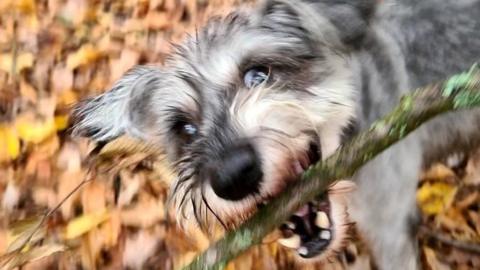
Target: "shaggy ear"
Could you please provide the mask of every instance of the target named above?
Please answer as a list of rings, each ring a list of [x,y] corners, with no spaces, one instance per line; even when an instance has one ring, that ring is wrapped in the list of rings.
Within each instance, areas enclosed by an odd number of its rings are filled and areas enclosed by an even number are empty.
[[[137,66],[126,73],[122,78],[117,81],[111,89],[103,94],[96,97],[82,101],[75,106],[72,113],[73,128],[72,133],[75,136],[82,136],[89,137],[97,141],[107,141],[126,133],[136,136],[138,136],[142,133],[138,130],[147,124],[145,122],[148,117],[139,117],[147,112],[148,105],[153,91],[159,86],[160,70],[154,67],[141,66]]]
[[[263,15],[274,23],[279,24],[287,28],[296,27],[300,27],[307,31],[315,38],[327,44],[336,45],[341,45],[336,43],[341,42],[345,45],[356,47],[363,38],[367,32],[370,21],[374,15],[379,0],[266,0],[262,9]]]

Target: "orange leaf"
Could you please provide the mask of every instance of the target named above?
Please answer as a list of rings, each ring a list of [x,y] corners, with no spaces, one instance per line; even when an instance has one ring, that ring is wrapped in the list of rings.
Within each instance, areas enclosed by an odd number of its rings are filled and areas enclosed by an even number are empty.
[[[101,55],[99,51],[92,46],[94,45],[89,44],[85,44],[87,45],[82,46],[79,50],[74,53],[69,55],[67,59],[67,67],[70,69],[74,69],[80,66],[88,64],[93,62],[98,59]]]

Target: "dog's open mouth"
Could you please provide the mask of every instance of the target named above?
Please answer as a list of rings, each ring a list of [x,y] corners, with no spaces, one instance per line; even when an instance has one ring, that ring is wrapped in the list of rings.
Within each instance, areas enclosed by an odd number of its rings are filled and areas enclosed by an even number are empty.
[[[316,256],[323,252],[329,245],[332,238],[332,223],[329,215],[330,211],[330,206],[327,199],[316,202],[311,202],[304,206],[292,216],[290,218],[286,223],[282,225],[280,229],[284,238],[280,239],[279,243],[288,248],[295,249],[302,258],[311,258]]]
[[[328,191],[302,207],[293,215],[279,228],[283,237],[278,240],[279,244],[296,251],[299,257],[305,259],[318,259],[329,255],[331,250],[332,251],[339,247],[345,237],[347,218],[346,204],[344,196],[345,193],[352,190],[353,184],[348,181],[340,181],[331,187]],[[298,175],[301,175],[310,165],[314,164],[322,158],[318,146],[312,143],[305,158],[294,162],[295,170]]]

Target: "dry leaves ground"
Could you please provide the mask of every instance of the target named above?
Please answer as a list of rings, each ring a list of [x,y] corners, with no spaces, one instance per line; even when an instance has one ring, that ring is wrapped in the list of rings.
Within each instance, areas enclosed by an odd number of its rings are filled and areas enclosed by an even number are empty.
[[[154,153],[144,151],[124,138],[104,148],[99,159],[93,161],[86,158],[93,147],[87,140],[69,138],[66,134],[69,106],[82,98],[105,90],[129,68],[138,63],[161,63],[170,48],[170,42],[177,41],[203,23],[208,14],[222,13],[240,0],[124,0],[0,0],[0,268],[12,268],[22,265],[22,269],[165,269],[178,268],[193,258],[198,251],[207,247],[210,242],[201,234],[193,231],[188,237],[178,230],[166,211],[165,198],[171,179],[168,171],[155,157]],[[480,153],[457,157],[424,173],[419,186],[418,197],[424,216],[420,239],[424,265],[432,269],[472,269],[480,267],[480,213]],[[243,255],[229,265],[228,269],[262,269],[315,268],[293,264],[290,255],[267,238],[264,244]],[[367,250],[359,240],[353,242],[332,263],[322,266],[327,269],[362,269],[369,266]],[[98,170],[89,170],[92,162],[96,162]]]

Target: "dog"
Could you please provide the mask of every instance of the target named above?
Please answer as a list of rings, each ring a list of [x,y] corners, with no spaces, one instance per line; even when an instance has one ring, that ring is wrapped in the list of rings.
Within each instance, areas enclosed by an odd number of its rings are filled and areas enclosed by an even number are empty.
[[[82,102],[74,109],[74,134],[105,142],[125,134],[165,147],[166,156],[178,179],[171,188],[171,200],[178,211],[179,224],[194,221],[207,231],[210,223],[219,223],[227,229],[232,229],[251,215],[263,204],[283,191],[312,164],[328,157],[354,135],[391,110],[408,91],[467,69],[480,58],[480,0],[425,0],[421,1],[335,0],[264,0],[253,7],[241,8],[224,17],[214,17],[206,25],[175,48],[163,67],[139,66],[133,68],[117,81],[110,91]],[[348,224],[354,222],[370,247],[376,266],[381,269],[416,269],[420,267],[415,238],[415,230],[418,219],[415,194],[419,172],[447,151],[472,147],[478,144],[473,135],[480,131],[480,111],[474,110],[444,115],[429,122],[361,168],[353,178],[356,188],[346,194],[341,183],[299,210],[280,228],[285,238],[278,241],[306,261],[323,258],[340,247]]]

